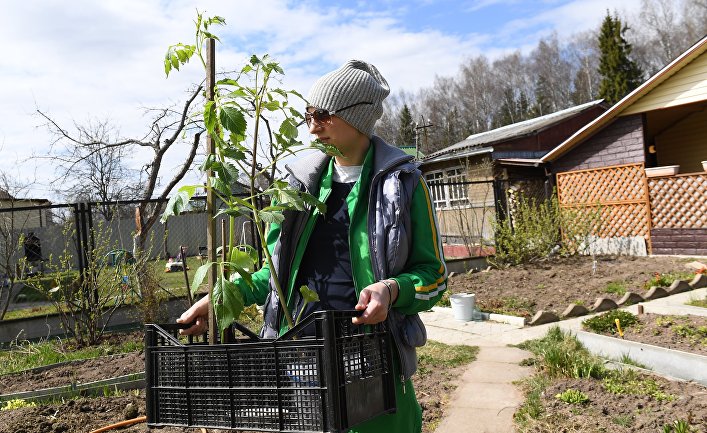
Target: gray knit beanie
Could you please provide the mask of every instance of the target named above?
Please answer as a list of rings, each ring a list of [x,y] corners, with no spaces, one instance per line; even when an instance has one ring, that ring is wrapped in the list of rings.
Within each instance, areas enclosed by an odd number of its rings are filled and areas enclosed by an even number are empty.
[[[310,107],[321,108],[331,111],[335,111],[359,102],[371,102],[372,104],[363,104],[352,107],[335,114],[361,132],[369,137],[373,135],[375,123],[382,116],[383,110],[382,102],[390,92],[388,83],[375,66],[369,63],[358,60],[349,60],[340,68],[325,75],[315,82],[308,95],[308,102]]]

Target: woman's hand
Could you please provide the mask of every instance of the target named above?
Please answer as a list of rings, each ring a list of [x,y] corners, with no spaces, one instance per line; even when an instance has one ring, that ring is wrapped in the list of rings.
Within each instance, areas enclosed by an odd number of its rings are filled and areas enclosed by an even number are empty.
[[[205,333],[208,327],[209,295],[206,295],[194,304],[179,317],[175,322],[184,324],[195,323],[189,328],[180,330],[180,335],[199,335]]]
[[[385,321],[387,317],[389,309],[397,298],[398,292],[398,286],[395,280],[386,280],[390,287],[390,291],[384,282],[377,282],[368,286],[361,291],[357,305],[353,308],[357,310],[364,310],[362,316],[352,318],[352,323],[357,325],[366,324],[376,324]]]

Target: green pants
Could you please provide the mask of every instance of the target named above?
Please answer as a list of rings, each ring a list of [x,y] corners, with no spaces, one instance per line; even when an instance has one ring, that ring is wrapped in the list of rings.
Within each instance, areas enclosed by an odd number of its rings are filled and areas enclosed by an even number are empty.
[[[361,424],[350,430],[349,433],[420,433],[422,426],[422,410],[416,398],[412,381],[408,380],[404,383],[400,380],[400,376],[396,374],[395,386],[397,411],[395,413],[382,415]]]

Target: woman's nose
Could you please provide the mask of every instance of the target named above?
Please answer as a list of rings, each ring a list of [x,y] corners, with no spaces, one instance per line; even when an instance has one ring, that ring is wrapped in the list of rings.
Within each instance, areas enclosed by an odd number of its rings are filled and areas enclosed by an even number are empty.
[[[312,134],[316,134],[314,133],[322,128],[322,125],[318,122],[315,120],[313,119],[309,122],[308,126],[309,132]]]

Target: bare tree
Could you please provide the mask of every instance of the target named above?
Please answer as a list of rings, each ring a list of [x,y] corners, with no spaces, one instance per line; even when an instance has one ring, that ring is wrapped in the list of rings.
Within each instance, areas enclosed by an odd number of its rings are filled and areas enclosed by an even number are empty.
[[[143,167],[142,172],[145,177],[138,198],[142,200],[135,210],[136,231],[133,237],[133,254],[137,259],[144,253],[149,231],[162,215],[163,206],[162,201],[166,201],[171,191],[184,177],[193,164],[204,129],[199,120],[192,118],[191,113],[195,100],[203,93],[201,84],[190,92],[181,109],[177,110],[172,107],[147,110],[153,118],[145,135],[140,138],[116,138],[109,134],[97,134],[89,128],[78,127],[75,132],[70,132],[63,128],[49,115],[39,110],[38,114],[47,121],[46,126],[55,137],[54,147],[61,147],[74,150],[67,153],[75,156],[75,161],[66,161],[68,170],[85,163],[102,153],[119,152],[114,155],[136,154],[141,149],[151,150],[151,158]],[[163,162],[168,151],[182,152],[184,147],[180,143],[186,144],[187,149],[180,157],[181,165],[170,173],[165,173]],[[170,176],[167,182],[161,183],[161,176]],[[154,198],[161,201],[155,204],[147,201]],[[107,133],[111,129],[106,126],[102,130]],[[58,152],[63,155],[68,152]]]
[[[30,218],[30,213],[26,211],[17,211],[13,210],[23,206],[23,198],[26,194],[31,183],[22,183],[4,173],[0,173],[0,321],[6,313],[13,295],[13,291],[20,276],[18,272],[18,264],[21,257],[21,246],[23,234]]]
[[[471,134],[485,131],[491,128],[494,112],[496,108],[496,83],[492,68],[487,58],[483,56],[470,59],[461,66],[461,72],[456,91],[461,105],[462,118],[468,123],[467,128]]]
[[[68,145],[54,147],[51,157],[57,165],[58,178],[53,183],[62,187],[56,191],[68,201],[93,201],[104,202],[98,209],[107,221],[112,220],[116,207],[106,203],[121,200],[128,200],[138,198],[141,191],[139,176],[136,170],[132,170],[125,165],[128,150],[127,146],[105,146],[104,143],[115,143],[120,141],[117,131],[106,119],[102,121],[89,121],[85,124],[74,123],[77,139],[82,145],[72,142]]]
[[[560,45],[557,34],[553,34],[548,38],[540,40],[537,47],[530,55],[529,60],[531,68],[530,73],[535,84],[534,95],[534,107],[533,114],[539,117],[569,107],[571,102],[570,95],[572,84],[572,66]]]
[[[634,32],[627,34],[634,48],[635,56],[641,67],[651,75],[657,72],[705,35],[707,31],[707,0],[643,0],[640,13],[632,20],[635,24]]]
[[[572,103],[576,105],[582,104],[596,99],[598,92],[600,77],[598,73],[599,55],[599,50],[597,42],[598,38],[596,32],[592,31],[586,31],[574,35],[568,45],[567,48],[573,68],[574,74],[572,86],[572,90],[570,95]]]

